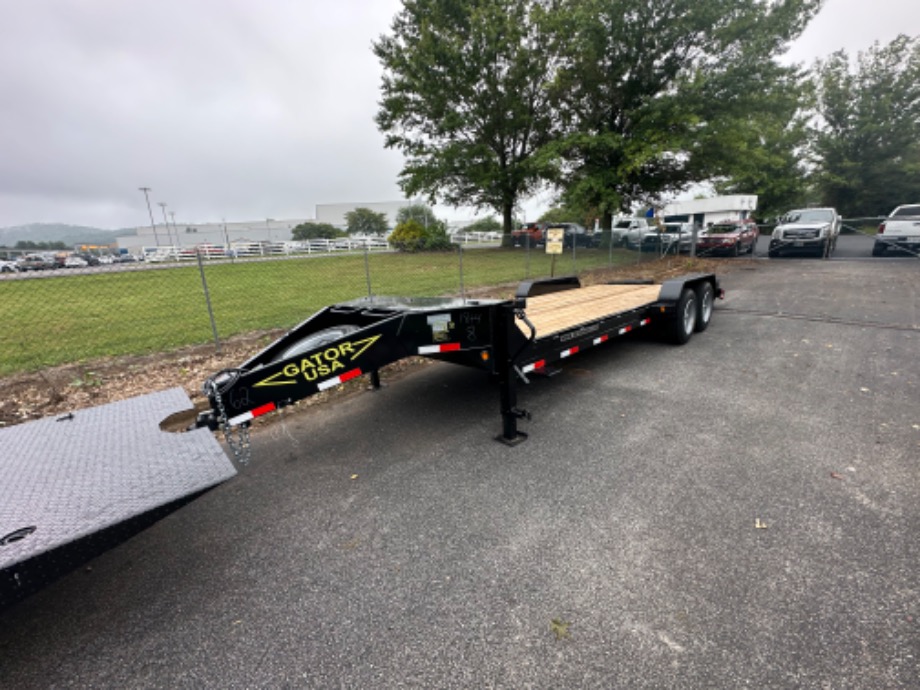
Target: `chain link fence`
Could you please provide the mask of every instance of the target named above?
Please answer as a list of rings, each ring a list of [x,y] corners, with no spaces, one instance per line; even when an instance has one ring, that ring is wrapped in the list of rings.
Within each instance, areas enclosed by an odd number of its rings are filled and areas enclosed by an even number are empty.
[[[707,242],[707,233],[648,233],[639,241],[620,246],[594,238],[565,247],[562,254],[552,255],[525,235],[515,246],[501,247],[499,235],[454,236],[454,250],[440,253],[404,253],[392,251],[380,240],[321,241],[295,247],[280,243],[227,252],[206,246],[195,249],[161,248],[142,257],[104,256],[67,262],[74,255],[44,252],[16,253],[0,249],[0,377],[103,358],[166,352],[193,345],[211,344],[215,350],[235,336],[288,329],[327,305],[371,295],[430,296],[466,296],[504,285],[509,297],[519,281],[542,277],[578,274],[593,270],[630,268],[680,254],[703,259],[722,255],[767,258],[771,226],[760,226],[758,236],[726,244]],[[882,218],[844,219],[843,232],[864,239],[863,253],[870,257],[874,243],[887,241],[875,232]],[[895,245],[885,255],[917,256],[917,251]]]
[[[211,343],[216,350],[232,337],[289,328],[325,306],[370,295],[431,296],[462,296],[491,287],[506,285],[509,297],[518,281],[553,275],[577,274],[594,269],[633,265],[658,258],[655,254],[591,246],[567,247],[562,255],[548,255],[543,246],[502,247],[492,238],[460,236],[452,251],[433,253],[403,253],[368,244],[321,248],[317,245],[300,252],[267,251],[228,255],[204,247],[197,250],[162,248],[140,260],[98,257],[92,266],[86,259],[66,265],[54,252],[4,253],[0,283],[0,377],[103,358],[164,352],[188,346]]]

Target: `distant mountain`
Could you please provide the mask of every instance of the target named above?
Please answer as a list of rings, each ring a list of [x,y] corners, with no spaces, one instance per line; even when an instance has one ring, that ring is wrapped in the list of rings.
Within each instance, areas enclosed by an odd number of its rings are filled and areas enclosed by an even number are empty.
[[[46,242],[62,242],[68,245],[83,244],[97,244],[101,245],[114,243],[119,236],[132,235],[136,232],[132,229],[107,230],[98,228],[65,224],[45,223],[35,223],[4,228],[0,228],[0,246],[13,247],[19,241]]]

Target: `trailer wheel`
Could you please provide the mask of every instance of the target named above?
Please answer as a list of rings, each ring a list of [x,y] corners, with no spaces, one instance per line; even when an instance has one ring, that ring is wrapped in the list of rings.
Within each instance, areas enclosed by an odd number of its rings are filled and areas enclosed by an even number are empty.
[[[358,330],[359,326],[348,324],[343,324],[318,331],[307,336],[293,344],[277,355],[272,360],[272,362],[278,362],[304,353],[317,348],[344,337]]]
[[[693,288],[684,288],[678,301],[674,317],[669,326],[668,339],[675,344],[683,344],[690,340],[697,322],[698,306],[698,301],[696,293]]]
[[[712,316],[715,296],[715,292],[710,282],[704,281],[697,289],[698,307],[696,321],[694,329],[697,333],[705,331],[708,327]]]

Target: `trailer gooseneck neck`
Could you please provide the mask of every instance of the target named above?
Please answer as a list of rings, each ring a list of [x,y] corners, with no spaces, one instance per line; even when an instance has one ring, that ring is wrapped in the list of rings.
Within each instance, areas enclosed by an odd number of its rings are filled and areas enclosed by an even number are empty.
[[[380,387],[379,369],[397,360],[418,355],[488,371],[498,377],[502,430],[497,440],[514,446],[528,437],[518,429],[518,422],[531,416],[517,405],[517,383],[528,383],[528,374],[548,371],[551,364],[640,328],[654,326],[662,336],[680,345],[709,325],[715,297],[723,297],[714,274],[694,274],[655,284],[645,281],[628,281],[583,287],[575,276],[521,283],[513,300],[434,298],[369,297],[323,308],[237,368],[210,376],[204,387],[211,409],[199,415],[197,426],[222,427],[230,440],[230,430],[237,429],[248,443],[247,427],[253,419],[366,374],[374,387]]]

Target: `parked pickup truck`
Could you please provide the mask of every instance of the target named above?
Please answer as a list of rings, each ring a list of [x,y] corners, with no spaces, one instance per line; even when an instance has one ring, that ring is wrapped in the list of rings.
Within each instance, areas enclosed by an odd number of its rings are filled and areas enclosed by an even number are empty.
[[[884,255],[888,249],[898,249],[907,250],[915,253],[920,251],[920,204],[912,204],[910,205],[902,205],[894,209],[887,219],[880,224],[873,248],[872,255],[876,257]]]
[[[542,222],[527,222],[522,225],[511,233],[514,247],[522,246],[533,247],[542,246],[545,240],[544,233],[548,223]]]
[[[646,233],[653,229],[645,218],[625,218],[616,221],[612,228],[612,241],[615,246],[627,246],[630,248],[637,248],[641,245],[642,238]]]
[[[835,249],[841,226],[841,220],[835,208],[811,208],[788,211],[781,219],[780,223],[773,231],[768,251],[769,258],[777,257],[784,253],[801,252],[812,252],[821,257],[829,257]]]

